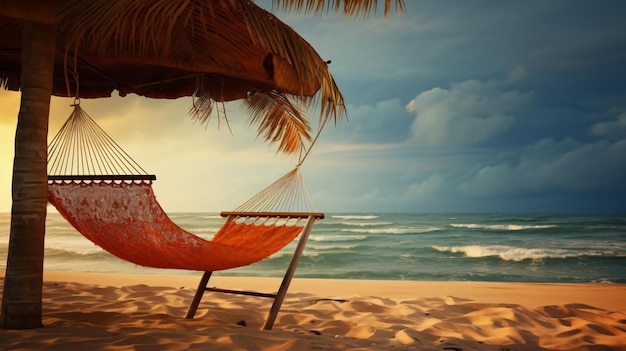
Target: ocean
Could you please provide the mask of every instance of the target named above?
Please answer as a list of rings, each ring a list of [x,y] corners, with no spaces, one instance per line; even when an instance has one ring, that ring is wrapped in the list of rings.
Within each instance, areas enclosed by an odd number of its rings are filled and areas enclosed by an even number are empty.
[[[556,214],[374,213],[363,214],[329,213],[326,218],[315,225],[295,275],[301,278],[457,281],[576,283],[626,283],[626,214]],[[197,272],[146,268],[123,261],[105,252],[80,235],[58,213],[48,213],[44,266],[46,270],[140,274],[201,275]],[[295,241],[266,260],[248,266],[214,273],[225,276],[282,277],[295,247]],[[223,220],[217,213],[174,213],[169,216],[178,225],[199,236],[208,239],[222,226]],[[0,269],[5,270],[9,239],[10,214],[0,212]]]

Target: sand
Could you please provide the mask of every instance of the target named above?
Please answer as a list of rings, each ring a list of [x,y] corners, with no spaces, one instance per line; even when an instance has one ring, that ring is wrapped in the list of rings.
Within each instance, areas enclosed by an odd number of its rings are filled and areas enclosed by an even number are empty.
[[[270,350],[274,351],[347,350],[626,350],[626,284],[561,284],[334,280],[294,279],[272,331],[260,331],[271,304],[270,298],[214,293],[206,294],[193,321],[184,318],[199,278],[188,276],[126,275],[64,272],[46,272],[44,279],[44,328],[28,330],[0,330],[0,350]],[[268,278],[234,278],[216,276],[210,285],[226,288],[272,292],[278,288],[281,280]]]

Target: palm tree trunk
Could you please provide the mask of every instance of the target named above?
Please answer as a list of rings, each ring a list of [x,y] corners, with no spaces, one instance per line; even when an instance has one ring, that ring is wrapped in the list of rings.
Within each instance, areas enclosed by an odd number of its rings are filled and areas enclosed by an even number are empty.
[[[11,225],[8,255],[1,310],[1,324],[4,329],[24,329],[42,327],[42,296],[44,244],[47,197],[47,140],[49,111],[53,80],[53,65],[56,40],[56,28],[52,25],[37,24],[24,22],[22,28],[22,53],[21,102],[15,138],[15,155],[13,168]]]

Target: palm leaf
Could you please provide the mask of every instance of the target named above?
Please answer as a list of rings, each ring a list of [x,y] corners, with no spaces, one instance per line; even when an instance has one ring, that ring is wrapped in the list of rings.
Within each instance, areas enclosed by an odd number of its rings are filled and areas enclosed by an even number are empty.
[[[334,0],[330,1],[326,0],[273,0],[272,3],[278,7],[288,11],[302,11],[308,13],[312,13],[334,12],[349,16],[367,15],[371,13],[376,13],[378,2],[377,0]],[[395,7],[398,12],[405,12],[404,0],[395,0]],[[392,0],[385,0],[384,11],[385,16],[390,12]]]
[[[260,135],[269,143],[279,143],[278,151],[289,154],[300,153],[304,152],[307,144],[311,141],[310,131],[311,127],[308,121],[299,109],[290,99],[286,94],[275,91],[269,92],[254,92],[245,100],[244,107],[247,113],[251,116],[250,123],[257,126]],[[291,97],[291,99],[297,100],[301,97]]]
[[[280,25],[277,19],[264,13],[260,13],[256,8],[249,8],[246,14],[246,19],[260,45],[269,48],[272,52],[276,52],[280,58],[286,58],[288,64],[294,67],[296,75],[292,77],[286,74],[280,76],[292,79],[293,83],[301,87],[300,96],[308,95],[304,91],[310,84],[320,85],[318,96],[322,105],[320,118],[339,118],[345,114],[343,97],[329,71],[326,63],[304,39],[291,29]],[[280,69],[280,61],[274,60],[275,69]]]

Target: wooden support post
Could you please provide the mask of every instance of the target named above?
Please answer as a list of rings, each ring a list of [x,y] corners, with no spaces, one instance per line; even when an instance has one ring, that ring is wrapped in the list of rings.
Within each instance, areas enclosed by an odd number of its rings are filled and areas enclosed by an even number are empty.
[[[193,299],[186,316],[187,319],[193,319],[199,305],[204,294],[209,280],[213,272],[204,272],[199,284],[196,292]]]
[[[299,240],[277,294],[273,294],[234,290],[213,288],[207,288],[208,282],[213,272],[205,272],[202,277],[189,309],[186,316],[187,319],[193,319],[203,295],[207,291],[212,291],[264,297],[268,297],[275,298],[262,329],[265,330],[271,330],[273,326],[285,297],[290,284],[311,232],[313,226],[318,218],[323,218],[323,214],[312,213],[307,217],[307,221],[300,236]],[[232,221],[236,217],[231,213],[228,212],[226,222]]]
[[[314,215],[309,216],[291,260],[290,264],[286,272],[266,320],[262,328],[264,330],[271,330],[287,292],[288,288],[295,273],[295,271],[305,247],[309,236],[316,219]]]
[[[203,274],[193,299],[185,318],[189,319],[193,319],[194,316],[205,292],[207,289],[208,282],[213,272],[212,271],[208,271]],[[226,222],[230,222],[236,218],[232,215],[230,215],[226,218]]]

